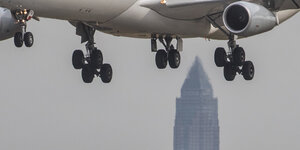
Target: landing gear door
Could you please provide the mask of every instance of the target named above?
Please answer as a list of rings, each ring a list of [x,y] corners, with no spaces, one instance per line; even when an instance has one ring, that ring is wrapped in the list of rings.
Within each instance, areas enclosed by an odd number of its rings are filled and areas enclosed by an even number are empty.
[[[157,40],[152,38],[151,41],[151,51],[153,52],[157,52]]]
[[[183,50],[183,42],[182,38],[178,37],[177,38],[177,50],[180,52],[184,51]]]

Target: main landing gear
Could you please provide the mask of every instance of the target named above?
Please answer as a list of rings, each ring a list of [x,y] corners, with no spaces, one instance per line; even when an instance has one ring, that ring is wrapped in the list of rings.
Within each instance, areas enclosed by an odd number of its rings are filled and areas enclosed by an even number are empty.
[[[243,75],[244,79],[247,80],[252,80],[254,76],[255,71],[253,63],[250,61],[245,61],[246,56],[245,53],[244,49],[238,45],[236,45],[236,42],[233,35],[231,35],[230,38],[229,43],[228,41],[229,52],[227,53],[224,48],[217,48],[215,52],[214,61],[215,59],[215,64],[219,67],[224,67],[224,76],[227,81],[232,81],[234,80],[237,73]]]
[[[27,25],[27,21],[28,21],[33,17],[34,13],[32,10],[22,9],[24,10],[20,9],[14,12],[15,18],[17,19],[17,23],[21,26],[21,32],[19,32],[15,33],[14,40],[15,46],[19,48],[23,46],[23,43],[25,43],[25,46],[28,47],[32,47],[34,42],[34,38],[32,33],[30,32],[26,32]]]
[[[72,61],[73,67],[76,69],[81,69],[81,73],[83,81],[86,83],[91,83],[93,80],[95,76],[100,77],[103,83],[110,83],[112,79],[113,73],[112,68],[110,64],[103,64],[103,56],[101,51],[94,46],[95,44],[94,39],[95,29],[82,23],[78,23],[76,31],[77,35],[81,36],[82,38],[82,43],[87,42],[86,46],[86,50],[87,52],[85,56],[82,50],[76,50],[73,52]]]
[[[232,81],[234,80],[237,73],[243,75],[244,79],[247,80],[251,80],[254,78],[255,70],[253,63],[250,61],[245,61],[246,57],[245,52],[243,48],[236,44],[235,35],[226,31],[216,22],[214,18],[212,18],[213,15],[209,16],[206,16],[206,18],[213,26],[217,28],[226,35],[227,35],[229,40],[228,44],[229,50],[227,53],[224,48],[218,48],[216,49],[214,57],[215,63],[218,67],[224,67],[224,76],[227,81]],[[216,15],[220,15],[218,14],[213,14]]]
[[[153,35],[151,41],[151,46],[152,52],[156,52],[155,62],[158,69],[165,69],[168,63],[171,68],[174,69],[178,68],[180,66],[181,58],[180,53],[178,53],[182,51],[182,39],[178,37],[176,38],[177,42],[177,46],[175,50],[174,46],[171,43],[173,39],[171,36],[165,36],[163,39],[163,36],[159,36],[158,38],[165,48],[166,49],[161,49],[157,50],[157,39],[156,35]]]

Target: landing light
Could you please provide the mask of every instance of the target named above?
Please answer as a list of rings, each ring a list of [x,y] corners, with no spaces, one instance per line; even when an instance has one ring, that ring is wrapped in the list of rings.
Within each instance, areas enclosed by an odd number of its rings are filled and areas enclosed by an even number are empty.
[[[161,0],[160,4],[161,3],[162,4],[166,4],[166,0]]]

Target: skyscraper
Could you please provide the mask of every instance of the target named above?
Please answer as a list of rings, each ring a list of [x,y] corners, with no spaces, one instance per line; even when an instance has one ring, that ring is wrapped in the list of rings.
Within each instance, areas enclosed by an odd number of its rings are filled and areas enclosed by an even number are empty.
[[[181,92],[181,98],[176,98],[176,116],[174,130],[174,150],[219,150],[219,132],[218,109],[218,100],[213,97],[213,89],[198,57],[196,57],[195,61],[182,87]]]

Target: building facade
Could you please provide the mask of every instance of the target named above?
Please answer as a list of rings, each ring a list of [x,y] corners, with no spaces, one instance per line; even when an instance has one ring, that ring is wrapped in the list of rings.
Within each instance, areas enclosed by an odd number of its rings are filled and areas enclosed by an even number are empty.
[[[198,57],[197,57],[182,87],[181,92],[181,97],[176,99],[176,114],[174,130],[174,150],[219,150],[219,132],[218,109],[218,100],[213,97],[213,89]]]

